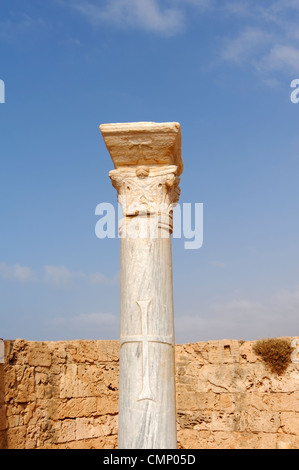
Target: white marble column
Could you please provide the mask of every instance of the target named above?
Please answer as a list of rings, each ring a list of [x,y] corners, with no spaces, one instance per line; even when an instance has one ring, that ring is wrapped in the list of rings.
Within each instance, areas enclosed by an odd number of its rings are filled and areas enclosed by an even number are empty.
[[[172,207],[179,201],[179,176],[183,170],[181,155],[181,135],[179,123],[142,123],[104,124],[100,126],[105,143],[113,161],[115,169],[109,173],[113,186],[116,188],[124,216],[120,223],[121,257],[120,367],[119,386],[119,430],[118,447],[124,449],[172,449],[177,447],[176,424],[174,334],[172,267],[171,242],[172,220]]]

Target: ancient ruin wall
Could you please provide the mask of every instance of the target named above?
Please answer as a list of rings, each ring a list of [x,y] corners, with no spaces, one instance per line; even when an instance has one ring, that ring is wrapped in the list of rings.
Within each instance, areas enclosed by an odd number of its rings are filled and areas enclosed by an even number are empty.
[[[0,448],[115,448],[117,443],[118,383],[118,341],[92,341],[32,342],[18,339],[14,341],[5,341],[5,361],[0,366]],[[176,345],[177,413],[178,447],[187,449],[206,448],[245,448],[250,449],[299,448],[299,363],[295,348],[292,360],[285,373],[280,375],[271,372],[264,362],[253,351],[254,342],[245,342],[234,340],[223,340],[180,345]],[[298,338],[288,338],[295,344],[299,344]]]

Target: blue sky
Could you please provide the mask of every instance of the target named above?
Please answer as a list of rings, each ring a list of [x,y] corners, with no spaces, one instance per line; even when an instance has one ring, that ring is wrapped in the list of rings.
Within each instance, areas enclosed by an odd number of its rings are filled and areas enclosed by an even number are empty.
[[[5,339],[24,338],[28,340],[117,339],[119,334],[119,239],[97,239],[95,207],[102,202],[116,203],[116,193],[107,175],[113,166],[99,130],[100,123],[147,121],[163,122],[176,121],[181,124],[184,171],[181,180],[181,203],[204,204],[204,244],[199,250],[184,250],[184,240],[173,239],[174,294],[176,341],[180,343],[228,338],[251,340],[263,337],[298,335],[299,291],[299,132],[299,104],[291,101],[291,81],[299,77],[299,1],[133,0],[29,0],[0,0],[0,78],[5,84],[5,103],[0,104],[0,320],[0,337]]]

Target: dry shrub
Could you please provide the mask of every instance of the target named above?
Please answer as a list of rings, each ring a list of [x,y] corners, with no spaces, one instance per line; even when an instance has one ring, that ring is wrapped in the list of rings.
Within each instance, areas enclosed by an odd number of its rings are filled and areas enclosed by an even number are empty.
[[[291,362],[291,354],[293,350],[289,340],[282,338],[271,338],[267,339],[263,339],[259,340],[254,344],[253,349],[256,354],[262,357],[267,366],[270,368],[271,372],[275,373],[279,375],[283,374]]]

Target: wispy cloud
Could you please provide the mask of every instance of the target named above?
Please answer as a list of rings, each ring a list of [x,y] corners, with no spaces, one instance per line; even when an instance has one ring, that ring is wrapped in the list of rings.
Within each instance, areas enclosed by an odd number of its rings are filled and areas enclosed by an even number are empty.
[[[96,273],[92,273],[88,275],[88,281],[94,284],[97,284],[114,285],[119,283],[119,273],[118,273],[114,276],[112,278],[108,278],[101,273],[97,272]]]
[[[42,268],[41,272],[35,272],[28,267],[17,264],[11,265],[2,262],[0,265],[0,278],[6,280],[23,282],[31,282],[36,281],[58,287],[63,287],[72,285],[76,282],[85,282],[91,284],[95,284],[114,285],[118,283],[119,279],[119,274],[116,274],[114,277],[110,278],[99,272],[90,273],[86,273],[82,271],[74,271],[63,265],[59,266],[47,265]]]
[[[108,278],[103,274],[99,272],[91,273],[90,274],[80,271],[74,271],[69,269],[65,266],[44,266],[44,271],[45,275],[44,280],[48,283],[58,286],[62,287],[73,283],[77,281],[83,281],[92,284],[98,284],[113,285],[118,282],[118,274],[112,278]]]
[[[96,312],[98,313],[91,313],[81,314],[70,317],[54,317],[51,321],[52,324],[63,325],[70,323],[79,327],[86,325],[93,326],[91,327],[98,326],[110,326],[114,327],[117,323],[117,317],[111,313]]]
[[[44,266],[45,281],[52,284],[61,285],[69,284],[72,281],[78,279],[86,279],[87,275],[82,272],[78,271],[73,271],[69,270],[66,266],[52,266],[46,265],[48,266]]]
[[[163,7],[161,1],[157,0],[108,0],[99,2],[94,0],[74,0],[63,2],[74,9],[86,18],[92,24],[96,26],[100,25],[104,23],[113,24],[118,27],[125,28],[143,29],[148,31],[170,35],[177,33],[183,28],[184,22],[184,15],[182,11],[175,2],[163,2]]]
[[[245,1],[237,2],[228,2],[224,7],[227,14],[235,16],[237,28],[240,30],[230,37],[223,38],[223,45],[221,49],[221,55],[223,60],[232,62],[238,65],[246,65],[251,67],[257,72],[267,77],[274,72],[282,72],[290,73],[299,71],[299,35],[298,31],[299,11],[299,0],[294,0],[287,2],[283,2],[279,0],[271,2],[267,5]],[[273,78],[269,83],[273,83]]]
[[[119,318],[115,315],[111,313],[101,312],[96,312],[94,313],[84,313],[69,317],[56,317],[46,320],[47,326],[49,328],[57,334],[56,330],[64,332],[64,339],[66,333],[70,339],[78,338],[91,339],[118,339],[119,333]]]
[[[41,27],[45,27],[45,22],[41,17],[34,18],[30,16],[24,12],[19,12],[15,13],[12,9],[9,16],[0,20],[0,38],[7,40],[11,40],[16,39],[20,35],[31,33],[33,29],[38,29]]]
[[[222,261],[214,260],[216,261],[211,261],[211,263],[212,265],[217,267],[224,268],[226,266],[225,263],[221,262]]]
[[[264,49],[266,45],[271,43],[272,38],[268,33],[260,29],[256,28],[247,27],[235,38],[228,38],[224,40],[224,44],[222,50],[222,58],[225,60],[241,63],[248,62],[249,59],[253,60],[257,53],[259,53]]]
[[[176,320],[177,342],[195,342],[204,340],[234,338],[244,340],[257,339],[263,337],[288,336],[298,336],[299,287],[293,291],[282,290],[275,293],[270,297],[259,300],[245,298],[233,299],[229,301],[221,303],[212,303],[204,310],[198,309],[198,312],[187,315],[178,316]]]
[[[299,44],[297,48],[290,45],[275,45],[269,52],[266,56],[261,59],[258,65],[262,71],[270,72],[280,70],[287,70],[291,72],[299,72]]]
[[[106,24],[113,25],[120,29],[137,29],[153,33],[172,36],[186,30],[188,25],[195,13],[209,11],[223,18],[223,22],[235,20],[232,32],[229,36],[219,35],[221,43],[219,50],[222,61],[233,63],[238,66],[248,65],[256,72],[263,75],[264,81],[272,86],[277,79],[268,77],[274,72],[295,72],[299,70],[299,34],[298,30],[299,12],[299,0],[291,0],[287,2],[283,0],[278,0],[266,3],[254,2],[247,0],[230,0],[223,2],[215,0],[103,0],[56,0],[62,4],[76,11],[90,23],[97,27]]]
[[[11,266],[6,264],[7,263],[0,263],[0,278],[4,279],[5,280],[10,280],[22,282],[22,283],[29,282],[36,280],[36,277],[34,272],[29,268],[25,266],[22,266],[18,264],[15,264]]]

